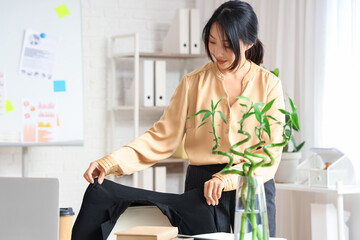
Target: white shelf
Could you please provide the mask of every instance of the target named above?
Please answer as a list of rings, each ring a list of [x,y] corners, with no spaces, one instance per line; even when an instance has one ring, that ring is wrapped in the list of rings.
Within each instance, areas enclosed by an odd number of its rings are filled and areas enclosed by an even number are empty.
[[[184,59],[188,60],[207,59],[207,55],[203,54],[180,54],[160,52],[139,52],[139,37],[137,33],[112,36],[108,38],[108,78],[108,102],[108,106],[107,104],[109,123],[108,128],[108,151],[110,152],[114,147],[113,142],[116,137],[115,122],[121,120],[122,116],[119,117],[119,111],[126,111],[126,115],[133,115],[132,119],[133,121],[132,127],[134,132],[133,136],[135,137],[139,136],[140,114],[146,114],[152,112],[160,113],[165,110],[166,106],[158,106],[148,107],[140,106],[139,86],[140,60],[146,58],[163,59],[163,61],[176,60],[176,59],[181,60],[181,64],[178,65],[179,69],[182,69],[184,73],[194,70],[195,66],[191,65],[191,69],[186,69]],[[134,105],[126,106],[119,105],[118,98],[118,89],[116,88],[117,74],[117,67],[121,66],[117,62],[125,60],[130,62],[133,67],[132,73],[133,77],[134,91],[133,99]],[[171,158],[158,162],[164,165],[176,163],[183,163],[183,168],[182,172],[186,172],[187,163],[187,159]],[[127,52],[122,52],[116,51],[116,45],[126,39],[133,42],[133,49],[130,48],[125,50]],[[133,174],[132,179],[134,187],[138,187],[139,177],[137,176],[143,173],[142,172]],[[180,182],[185,182],[184,179]],[[128,70],[130,70],[130,64]]]
[[[144,58],[158,58],[177,59],[189,59],[203,58],[207,58],[207,55],[205,54],[178,54],[174,53],[158,52],[139,52],[139,57]],[[135,57],[134,52],[124,52],[122,53],[117,53],[112,55],[113,58],[126,58]]]
[[[180,158],[171,157],[169,158],[158,162],[159,164],[164,163],[183,163],[188,161],[188,159],[184,159]]]
[[[162,111],[167,107],[165,106],[159,106],[149,107],[139,106],[139,110],[142,111]],[[134,106],[117,106],[112,108],[113,111],[119,111],[123,110],[130,111],[134,110]]]
[[[309,185],[292,184],[288,184],[276,183],[276,189],[281,190],[301,191],[306,192],[310,192],[327,193],[329,192],[338,193],[338,191],[336,187],[327,188],[308,186]],[[360,186],[358,185],[343,185],[341,189],[340,190],[339,194],[356,194],[360,193]]]

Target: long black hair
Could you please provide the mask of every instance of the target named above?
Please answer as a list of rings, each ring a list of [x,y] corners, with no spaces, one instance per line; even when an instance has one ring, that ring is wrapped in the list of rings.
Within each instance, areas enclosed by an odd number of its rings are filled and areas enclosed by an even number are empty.
[[[240,40],[247,45],[253,44],[253,46],[245,52],[245,57],[250,60],[259,65],[263,62],[264,49],[261,41],[257,38],[258,30],[258,19],[252,7],[248,3],[241,1],[229,1],[224,3],[216,9],[212,16],[208,21],[203,30],[202,37],[205,47],[206,52],[211,61],[214,61],[209,49],[209,40],[211,25],[216,22],[220,25],[227,40],[228,40],[230,49],[235,53],[235,60],[229,68],[229,70],[233,70],[238,67],[241,58],[240,45],[239,39]]]

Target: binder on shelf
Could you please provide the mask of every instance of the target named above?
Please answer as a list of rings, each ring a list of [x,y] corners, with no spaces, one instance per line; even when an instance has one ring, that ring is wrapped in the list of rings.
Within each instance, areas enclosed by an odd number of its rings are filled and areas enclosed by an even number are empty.
[[[188,54],[190,53],[189,42],[189,9],[187,8],[179,8],[181,9],[177,9],[176,13],[169,30],[164,40],[163,45],[163,51],[166,52],[173,53]]]
[[[154,60],[141,60],[139,68],[139,105],[141,106],[150,107],[154,106],[154,69]],[[132,78],[125,83],[125,88],[124,92],[125,98],[124,105],[129,106],[134,106],[134,98],[135,88],[134,79]],[[129,87],[126,85],[132,85]]]
[[[155,63],[155,105],[158,106],[166,106],[166,62],[163,60],[156,60]]]
[[[140,104],[141,106],[150,107],[154,106],[154,61],[152,60],[143,60],[145,61],[140,61],[140,85],[139,83],[140,89],[139,93],[140,97]]]
[[[166,192],[166,167],[164,166],[155,167],[155,178],[154,176],[155,182],[155,188],[154,190],[158,192]]]
[[[200,10],[198,9],[190,9],[190,54],[200,54],[201,44],[200,46],[201,41],[201,37],[200,14]]]
[[[139,187],[146,190],[153,190],[153,168],[151,167],[148,168],[143,170],[144,171],[139,172]]]

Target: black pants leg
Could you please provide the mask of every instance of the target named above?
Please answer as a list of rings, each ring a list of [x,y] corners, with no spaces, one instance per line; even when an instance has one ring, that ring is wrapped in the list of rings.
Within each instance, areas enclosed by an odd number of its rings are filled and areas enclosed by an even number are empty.
[[[130,206],[134,204],[155,205],[167,216],[171,224],[179,228],[179,233],[186,234],[196,234],[216,232],[229,232],[234,223],[235,201],[235,191],[223,192],[218,206],[208,206],[203,195],[203,190],[204,182],[211,179],[212,174],[221,170],[225,166],[219,165],[209,165],[205,166],[189,166],[187,173],[186,184],[186,192],[183,194],[171,194],[154,192],[125,186],[106,180],[100,186],[97,182],[90,184],[85,193],[81,208],[73,227],[72,240],[95,240],[106,239],[110,233],[120,215]],[[275,236],[275,186],[272,180],[265,183],[265,189],[269,219],[270,236]]]
[[[96,180],[94,184],[90,184],[85,193],[81,208],[74,225],[72,235],[72,240],[106,240],[117,220],[126,209],[133,204],[140,205],[155,205],[167,216],[171,224],[179,228],[179,233],[192,235],[205,233],[218,232],[214,215],[214,207],[207,205],[202,192],[198,189],[194,189],[183,194],[174,194],[162,193],[129,187],[106,180],[100,185]]]
[[[236,191],[226,191],[228,192],[223,192],[218,205],[214,207],[215,213],[215,220],[218,227],[218,232],[231,232],[231,228],[234,223],[235,201],[235,195]],[[194,189],[199,189],[203,192],[205,182],[211,179],[213,174],[222,170],[226,165],[222,164],[220,165],[205,165],[199,166],[189,165],[187,170],[185,186],[185,192]]]
[[[236,191],[231,191],[223,192],[221,197],[219,201],[219,205],[215,206],[215,220],[218,227],[218,231],[225,232],[230,232],[230,228],[234,229],[235,198]],[[212,175],[222,170],[227,164],[221,164],[219,165],[209,165],[197,166],[189,165],[187,171],[185,187],[185,192],[195,188],[198,188],[203,190],[205,182],[212,178]],[[274,180],[272,179],[264,184],[268,217],[269,233],[270,237],[276,237],[276,223],[275,188]]]

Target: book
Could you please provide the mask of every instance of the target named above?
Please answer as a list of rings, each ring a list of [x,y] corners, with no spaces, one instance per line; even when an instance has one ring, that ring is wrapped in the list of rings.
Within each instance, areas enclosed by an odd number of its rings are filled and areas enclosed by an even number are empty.
[[[138,226],[116,233],[114,234],[117,235],[117,240],[169,240],[178,236],[178,228],[176,227],[154,226]]]

